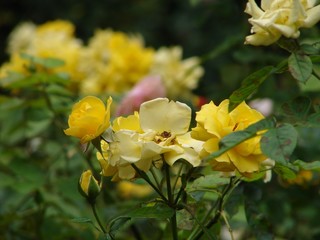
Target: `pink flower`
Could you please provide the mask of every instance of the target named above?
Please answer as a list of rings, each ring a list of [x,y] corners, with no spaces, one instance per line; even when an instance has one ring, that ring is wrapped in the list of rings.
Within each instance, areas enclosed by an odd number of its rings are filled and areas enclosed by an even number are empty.
[[[132,90],[128,92],[124,98],[123,98],[118,107],[116,113],[117,116],[124,115],[128,115],[139,109],[140,105],[144,102],[157,98],[166,96],[166,90],[160,76],[156,75],[157,76],[148,76],[144,78],[139,82],[135,86]]]

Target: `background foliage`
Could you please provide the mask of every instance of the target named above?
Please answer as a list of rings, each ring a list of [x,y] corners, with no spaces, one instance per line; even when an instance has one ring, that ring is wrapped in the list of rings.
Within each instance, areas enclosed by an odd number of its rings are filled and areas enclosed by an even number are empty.
[[[96,233],[91,224],[81,224],[90,222],[87,217],[92,215],[89,207],[76,190],[79,175],[87,166],[89,157],[79,153],[77,142],[64,136],[62,129],[66,128],[66,119],[75,98],[70,92],[65,91],[60,76],[52,76],[49,82],[42,81],[47,76],[37,76],[37,80],[28,86],[21,85],[14,98],[9,97],[9,93],[1,88],[0,115],[0,239],[93,239]],[[0,48],[5,49],[7,36],[18,23],[25,21],[32,21],[37,24],[60,18],[69,20],[75,24],[78,37],[86,41],[97,28],[111,28],[115,30],[142,34],[148,46],[158,47],[163,46],[182,45],[186,57],[196,55],[202,57],[205,74],[196,93],[218,102],[229,97],[232,92],[240,86],[241,81],[251,73],[267,65],[274,65],[287,57],[286,52],[278,47],[257,48],[243,45],[244,37],[249,33],[248,16],[243,13],[246,1],[230,0],[209,0],[187,1],[182,0],[146,1],[139,0],[123,1],[114,0],[104,1],[24,1],[13,0],[0,2]],[[242,183],[232,196],[226,208],[231,217],[230,224],[240,239],[269,239],[274,236],[280,239],[316,239],[320,237],[319,214],[319,174],[315,170],[307,181],[293,181],[274,175],[271,182],[266,184],[262,182]],[[310,114],[297,110],[296,102],[304,104],[301,109],[310,109],[310,113],[319,110],[320,94],[320,86],[318,80],[310,81],[306,85],[298,83],[288,72],[281,75],[273,75],[266,80],[255,94],[254,98],[268,97],[274,101],[274,115],[278,118],[294,123],[299,136],[299,141],[292,158],[310,162],[319,160],[320,146],[320,128],[299,126],[296,121]],[[124,210],[128,205],[133,206],[137,200],[125,201],[115,191],[109,190],[100,200],[106,204],[101,214],[106,220]],[[305,40],[319,40],[320,33],[319,26],[302,32]],[[150,220],[135,218],[138,228],[145,225],[150,226],[150,237],[154,224],[151,213]],[[277,171],[287,171],[284,175],[294,179],[295,171],[279,169]],[[8,56],[3,49],[0,54],[0,62],[6,61]],[[136,230],[127,226],[129,234]],[[114,189],[115,185],[109,185],[109,189]],[[320,169],[316,167],[308,166],[312,169]],[[299,96],[299,101],[293,100]]]

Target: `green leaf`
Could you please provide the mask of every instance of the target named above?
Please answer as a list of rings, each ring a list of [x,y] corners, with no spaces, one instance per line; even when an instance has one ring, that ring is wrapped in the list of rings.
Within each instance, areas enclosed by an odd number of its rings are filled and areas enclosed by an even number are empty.
[[[305,119],[311,107],[311,103],[312,105],[310,98],[302,96],[300,96],[289,102],[284,103],[281,107],[283,111],[285,114],[286,115],[291,118],[301,120],[301,119]]]
[[[284,59],[286,60],[281,61],[276,67],[275,73],[282,73],[286,71],[287,71],[288,67],[288,59]]]
[[[43,171],[42,169],[41,169],[30,161],[16,159],[16,161],[11,162],[9,166],[12,171],[14,172],[15,176],[17,176],[15,179],[15,183],[11,185],[11,189],[12,188],[20,193],[25,194],[40,188],[45,184],[46,180],[46,176]]]
[[[276,125],[274,119],[270,119],[266,118],[268,119],[263,119],[258,122],[251,125],[247,128],[241,131],[237,131],[230,134],[226,136],[221,139],[219,145],[220,145],[220,149],[218,151],[214,152],[205,158],[204,161],[207,160],[218,157],[219,156],[234,147],[242,142],[251,138],[255,136],[258,131],[262,131],[263,130],[272,128]]]
[[[41,83],[42,81],[42,77],[38,77],[40,76],[35,74],[33,75],[28,77],[24,77],[18,80],[13,82],[7,86],[10,90],[11,89],[30,88],[36,85]]]
[[[65,96],[72,97],[73,95],[73,94],[70,90],[69,91],[66,87],[55,84],[53,84],[49,85],[46,89],[46,92],[50,95],[54,94],[55,95]]]
[[[256,132],[272,128],[274,128],[276,124],[275,119],[271,118],[265,118],[261,120],[247,127],[248,128],[244,130],[247,131],[252,132],[256,133]]]
[[[92,224],[93,223],[91,219],[83,217],[79,217],[77,218],[70,219],[74,222],[77,223],[88,223]]]
[[[300,83],[299,86],[302,92],[319,92],[320,90],[320,81],[319,81],[320,79],[313,74],[311,76],[306,83]]]
[[[271,129],[264,134],[261,139],[260,143],[262,152],[267,156],[277,162],[285,165],[294,149],[296,145],[297,141],[297,136],[298,136],[297,132],[293,126],[289,124],[283,124],[278,127]]]
[[[289,57],[288,62],[289,70],[294,78],[299,81],[303,83],[305,83],[309,78],[311,76],[313,67],[312,62],[309,56],[306,55],[298,52],[293,52]]]
[[[20,54],[21,58],[28,60],[32,63],[35,63],[47,68],[53,68],[62,66],[66,63],[63,60],[55,58],[42,58],[33,56],[28,54],[22,53]]]
[[[223,177],[219,174],[211,174],[209,175],[202,176],[194,180],[194,181],[190,187],[192,189],[205,189],[203,188],[213,189],[217,188],[219,186],[225,185],[229,183],[231,178]]]
[[[295,165],[304,170],[320,170],[320,161],[306,162],[299,160],[297,160],[293,162],[293,165]]]
[[[25,133],[27,138],[31,138],[36,136],[45,131],[49,128],[52,122],[52,120],[50,119],[43,119],[45,120],[33,121],[27,121],[26,127],[26,131]]]
[[[312,127],[320,127],[320,112],[315,112],[317,113],[314,113],[308,116],[307,121],[307,126]]]
[[[109,229],[108,231],[109,235],[114,237],[115,234],[122,228],[126,226],[126,224],[132,219],[129,217],[119,217],[117,218],[112,220],[109,224],[108,229]]]
[[[313,55],[320,54],[320,49],[318,45],[316,44],[302,44],[301,46],[301,50],[306,54]]]
[[[169,218],[174,214],[174,210],[166,205],[162,204],[157,204],[153,206],[148,206],[137,208],[129,212],[125,215],[125,217],[136,218],[153,218],[164,219]]]
[[[313,64],[314,63],[319,64],[320,62],[320,55],[315,55],[317,56],[310,56],[310,58]]]
[[[253,73],[243,80],[243,81],[240,88],[234,91],[229,98],[230,100],[229,107],[229,111],[231,111],[243,101],[245,100],[257,90],[259,86],[263,83],[265,79],[271,75],[275,70],[275,68],[271,66],[267,66]]]
[[[137,208],[134,209],[126,213],[111,220],[108,225],[108,231],[110,235],[114,236],[114,235],[120,228],[124,227],[125,224],[132,219],[139,218],[147,218],[166,219],[172,217],[174,213],[174,210],[166,205],[162,204],[155,204],[157,205],[149,206],[144,206]]]
[[[274,172],[275,172],[283,178],[286,179],[292,179],[296,178],[296,173],[291,169],[287,166],[277,163],[276,164],[273,168]]]

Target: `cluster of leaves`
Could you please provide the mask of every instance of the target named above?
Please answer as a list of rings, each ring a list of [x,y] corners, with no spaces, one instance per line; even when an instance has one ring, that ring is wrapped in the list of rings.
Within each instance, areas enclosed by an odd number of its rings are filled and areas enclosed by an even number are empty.
[[[49,73],[51,69],[64,63],[59,60],[35,58],[27,55],[22,56],[28,60],[28,74],[24,76],[13,72],[5,79],[1,79],[1,84],[0,109],[1,113],[0,120],[0,150],[1,154],[0,169],[1,187],[0,198],[1,203],[0,210],[0,235],[6,239],[53,239],[55,235],[62,239],[77,236],[90,239],[94,236],[91,230],[85,226],[79,234],[78,226],[68,219],[82,214],[81,208],[85,209],[85,205],[77,200],[78,194],[76,187],[78,176],[74,174],[76,170],[81,172],[83,168],[83,162],[78,160],[84,157],[77,151],[77,144],[64,136],[62,129],[65,125],[66,115],[70,110],[74,97],[66,87],[70,82],[66,77]]]

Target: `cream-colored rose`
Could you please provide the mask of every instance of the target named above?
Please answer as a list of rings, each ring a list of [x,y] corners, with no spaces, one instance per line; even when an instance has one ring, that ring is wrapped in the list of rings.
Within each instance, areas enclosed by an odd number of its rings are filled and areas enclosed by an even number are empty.
[[[261,9],[254,0],[249,0],[244,11],[252,16],[248,21],[252,24],[251,33],[253,34],[246,37],[245,44],[249,44],[257,46],[260,45],[269,45],[277,41],[282,36],[289,38],[298,38],[300,34],[299,28],[309,28],[316,24],[320,19],[320,5],[315,6],[316,2],[315,0],[261,0]]]
[[[198,85],[199,80],[200,80],[204,73],[204,69],[200,65],[200,59],[197,57],[191,57],[183,60],[183,51],[180,46],[170,47],[171,48],[162,47],[155,53],[154,60],[153,64],[150,71],[152,75],[159,75],[164,83],[166,90],[167,97],[171,99],[188,99],[192,96],[192,92]]]
[[[145,172],[149,170],[153,162],[157,165],[162,165],[163,161],[172,166],[178,159],[184,159],[194,166],[199,166],[201,161],[199,154],[202,148],[203,142],[192,138],[189,131],[189,126],[191,118],[191,109],[185,104],[178,102],[170,101],[166,98],[158,98],[153,100],[146,102],[141,105],[139,114],[131,115],[126,118],[120,117],[114,120],[112,128],[113,132],[109,138],[108,143],[103,143],[103,154],[98,153],[98,159],[102,167],[102,174],[106,176],[113,176],[112,180],[116,181],[120,179],[131,179],[136,176],[136,172],[131,164],[135,164],[140,169]]]

